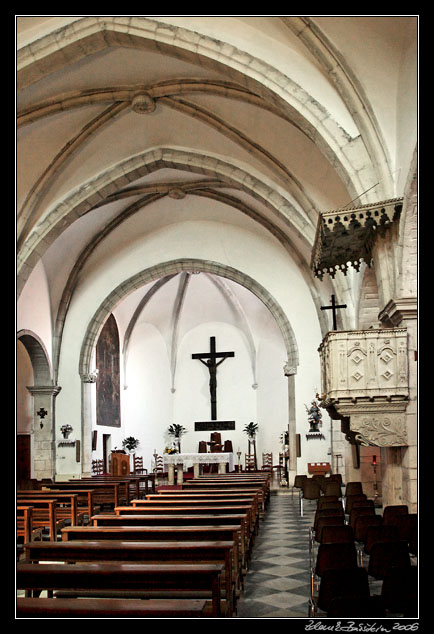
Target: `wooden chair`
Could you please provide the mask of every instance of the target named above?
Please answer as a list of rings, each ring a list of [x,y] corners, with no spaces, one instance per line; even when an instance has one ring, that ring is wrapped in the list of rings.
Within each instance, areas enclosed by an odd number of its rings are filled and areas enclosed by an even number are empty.
[[[272,471],[273,462],[273,458],[272,453],[262,453],[262,470],[265,471]]]
[[[207,445],[206,441],[199,441],[198,450],[199,453],[207,453]]]
[[[141,456],[135,456],[134,454],[134,473],[138,474],[143,473],[147,474],[147,469],[143,467],[143,457]]]
[[[226,453],[233,453],[233,445],[231,440],[225,440],[224,445],[223,451]]]
[[[254,454],[245,454],[245,471],[255,471],[255,458]]]
[[[92,467],[91,465],[93,475],[102,475],[104,472],[104,463],[102,459],[94,459],[96,460],[92,460]]]
[[[210,452],[213,453],[218,453],[222,452],[223,444],[222,446],[221,434],[218,432],[212,432],[211,434],[210,441],[209,446],[210,444]]]

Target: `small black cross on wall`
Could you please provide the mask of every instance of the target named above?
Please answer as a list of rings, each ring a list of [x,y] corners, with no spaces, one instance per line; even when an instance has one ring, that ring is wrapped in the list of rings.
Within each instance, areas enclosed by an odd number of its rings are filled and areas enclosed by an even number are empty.
[[[320,306],[321,310],[328,310],[328,309],[332,310],[333,322],[333,330],[337,331],[336,313],[336,309],[345,308],[348,306],[346,304],[340,305],[336,304],[335,295],[331,295],[331,306]]]

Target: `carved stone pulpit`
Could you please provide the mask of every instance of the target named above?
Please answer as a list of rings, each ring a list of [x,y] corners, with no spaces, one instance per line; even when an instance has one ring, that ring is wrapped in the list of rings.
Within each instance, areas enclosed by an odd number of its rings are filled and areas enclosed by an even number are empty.
[[[347,439],[367,446],[392,447],[408,445],[405,415],[409,394],[407,340],[407,328],[390,328],[353,331],[328,332],[319,349],[321,361],[321,386],[320,405],[327,410],[331,418],[343,420],[343,430],[347,435]]]

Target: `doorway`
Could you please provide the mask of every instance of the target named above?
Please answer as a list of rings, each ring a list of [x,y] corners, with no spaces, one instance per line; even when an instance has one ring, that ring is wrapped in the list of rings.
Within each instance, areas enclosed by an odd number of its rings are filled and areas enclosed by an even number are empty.
[[[31,476],[31,438],[30,434],[19,434],[17,437],[16,466],[16,477],[18,482],[26,480],[30,480]]]
[[[103,434],[103,457],[104,473],[109,473],[110,466],[109,463],[109,457],[111,450],[111,434]]]

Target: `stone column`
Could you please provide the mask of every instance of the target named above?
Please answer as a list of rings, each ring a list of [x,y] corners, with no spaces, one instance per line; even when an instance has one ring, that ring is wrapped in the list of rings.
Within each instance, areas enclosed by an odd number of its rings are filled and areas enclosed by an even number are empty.
[[[382,447],[381,452],[382,482],[382,504],[383,508],[390,505],[398,505],[405,504],[403,493],[403,485],[402,454],[403,447]]]
[[[288,435],[289,449],[288,478],[288,485],[293,482],[297,471],[296,437],[296,427],[295,404],[295,382],[296,368],[291,366],[287,362],[284,367],[284,373],[288,380]]]
[[[169,463],[168,466],[168,484],[170,485],[174,485],[175,483],[175,466],[173,463]]]
[[[81,435],[80,468],[80,477],[88,477],[92,475],[92,446],[91,442],[92,426],[92,391],[95,389],[91,386],[96,383],[97,377],[97,372],[81,375],[82,408]]]
[[[49,478],[54,480],[55,476],[56,453],[55,446],[55,398],[61,389],[59,386],[39,386],[28,386],[27,388],[33,397],[34,404],[33,443],[32,451],[33,455],[33,468],[32,477],[39,480],[43,478]]]
[[[402,472],[401,482],[402,490],[402,499],[401,504],[407,504],[411,513],[417,512],[417,391],[417,299],[413,297],[405,297],[389,301],[378,317],[384,324],[407,329],[407,348],[408,354],[406,359],[408,374],[409,397],[405,415],[406,428],[408,441],[406,446],[402,448],[400,459],[400,468]]]

